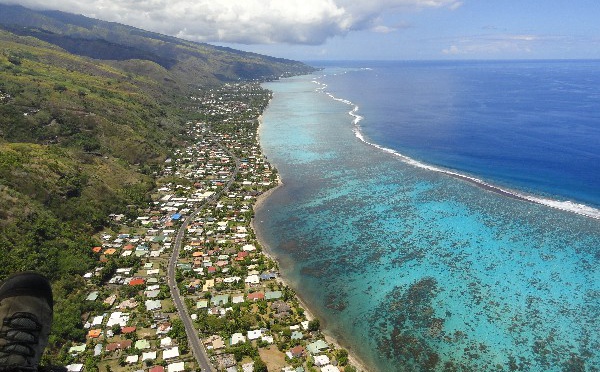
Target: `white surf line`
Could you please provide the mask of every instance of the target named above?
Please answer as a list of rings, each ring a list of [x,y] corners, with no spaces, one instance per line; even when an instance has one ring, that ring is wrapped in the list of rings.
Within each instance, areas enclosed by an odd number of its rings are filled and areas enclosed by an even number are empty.
[[[327,85],[315,79],[312,82],[320,86],[315,91],[324,93],[334,100],[354,107],[347,113],[353,117],[353,131],[356,137],[363,142],[380,150],[391,154],[397,157],[405,163],[415,167],[449,175],[475,184],[487,190],[509,197],[542,205],[563,211],[569,212],[591,218],[600,220],[600,210],[584,204],[578,203],[568,200],[556,200],[532,195],[497,186],[489,183],[481,179],[463,174],[439,167],[427,164],[411,158],[396,151],[368,141],[361,132],[360,121],[364,118],[357,113],[360,107],[348,100],[336,97],[332,94],[325,91]]]

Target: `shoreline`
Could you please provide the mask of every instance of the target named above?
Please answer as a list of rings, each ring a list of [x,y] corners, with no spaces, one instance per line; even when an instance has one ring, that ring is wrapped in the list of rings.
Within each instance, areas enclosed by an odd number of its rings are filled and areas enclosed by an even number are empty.
[[[324,327],[321,330],[326,342],[333,345],[338,349],[346,349],[348,352],[348,359],[351,365],[356,367],[357,371],[365,372],[369,371],[364,362],[357,357],[352,348],[345,346],[341,343]],[[256,227],[257,220],[254,216],[249,224],[252,229],[264,255],[275,262],[279,265],[280,263],[273,253],[270,247],[266,243]],[[295,295],[298,300],[300,307],[304,309],[307,320],[311,320],[317,318],[306,301],[302,298],[280,271],[280,275],[278,277],[278,281],[291,288],[294,289]],[[273,193],[284,185],[279,173],[277,175],[277,185],[260,194],[253,205],[254,214],[256,214],[256,210],[263,208],[265,202]],[[258,117],[259,123],[259,127],[257,133],[262,125],[262,115]],[[259,136],[257,135],[256,141],[262,153],[262,148],[260,144]],[[272,168],[276,169],[273,164],[269,163]]]
[[[358,371],[366,372],[369,371],[364,362],[361,361],[355,354],[352,348],[345,346],[330,333],[326,328],[322,328],[321,330],[326,342],[333,345],[338,349],[346,349],[348,352],[348,359],[351,365],[357,368]],[[308,304],[294,288],[290,284],[288,280],[281,273],[278,277],[278,281],[291,288],[294,289],[295,295],[298,300],[300,307],[304,309],[304,313],[308,321],[309,320],[316,319],[316,317]],[[272,252],[268,244],[265,243],[263,237],[259,234],[255,224],[256,220],[253,218],[250,226],[254,231],[256,238],[262,249],[262,254],[279,264],[279,262]],[[279,184],[260,195],[253,206],[254,211],[260,208],[262,208],[265,201],[273,192],[284,185],[279,178]]]

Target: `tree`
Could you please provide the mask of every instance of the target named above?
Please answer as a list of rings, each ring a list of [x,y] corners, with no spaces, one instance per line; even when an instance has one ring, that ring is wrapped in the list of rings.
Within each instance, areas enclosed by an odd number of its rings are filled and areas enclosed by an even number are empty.
[[[339,349],[336,353],[336,358],[340,366],[344,366],[347,365],[348,361],[348,351],[344,349]]]
[[[320,323],[319,319],[314,319],[308,322],[308,330],[311,332],[318,331],[320,328]]]
[[[65,84],[60,83],[56,83],[54,86],[54,90],[59,92],[61,93],[68,90]]]
[[[183,323],[180,318],[176,318],[172,320],[171,325],[171,329],[168,333],[168,336],[173,338],[180,339],[186,339],[187,337],[186,333],[185,332],[185,328]]]
[[[22,62],[20,57],[12,55],[11,55],[7,57],[8,61],[13,64],[19,66],[17,65],[21,65]]]
[[[113,335],[117,335],[121,334],[121,326],[118,324],[114,324],[111,328]]]
[[[95,358],[91,356],[87,356],[85,360],[85,370],[91,372],[98,371],[97,362],[96,358]]]
[[[238,362],[242,360],[244,356],[259,358],[257,349],[253,347],[253,346],[250,342],[246,341],[246,342],[229,347],[226,351],[233,354],[235,358]]]
[[[256,357],[254,360],[254,371],[257,372],[268,372],[267,366],[266,365],[263,360],[259,357]]]

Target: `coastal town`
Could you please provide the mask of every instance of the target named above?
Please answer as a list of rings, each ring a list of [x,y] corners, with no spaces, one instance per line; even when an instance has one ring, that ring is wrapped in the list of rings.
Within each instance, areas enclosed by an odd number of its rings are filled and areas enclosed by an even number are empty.
[[[295,371],[352,372],[357,370],[346,350],[338,346],[322,333],[319,320],[312,317],[302,305],[295,293],[283,280],[276,261],[270,257],[259,242],[252,227],[253,210],[257,202],[280,183],[278,174],[261,152],[258,142],[259,117],[269,101],[271,94],[256,83],[236,83],[201,92],[190,98],[190,108],[198,113],[200,119],[188,122],[186,135],[187,145],[175,151],[154,174],[156,187],[145,206],[131,206],[131,214],[112,214],[111,227],[96,236],[99,245],[90,248],[98,258],[97,267],[84,275],[86,286],[85,300],[92,310],[82,315],[82,325],[87,333],[85,341],[65,345],[63,353],[68,361],[67,371],[146,371],[150,372],[207,371]]]

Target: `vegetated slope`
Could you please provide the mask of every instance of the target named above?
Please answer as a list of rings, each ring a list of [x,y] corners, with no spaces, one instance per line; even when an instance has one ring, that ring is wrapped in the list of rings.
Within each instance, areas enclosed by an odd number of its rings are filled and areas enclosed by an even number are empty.
[[[92,235],[106,226],[111,213],[135,214],[138,210],[127,206],[139,204],[153,185],[152,174],[180,138],[182,125],[181,107],[172,104],[182,100],[181,94],[155,79],[162,71],[165,78],[169,72],[152,62],[140,61],[135,63],[152,71],[152,77],[131,73],[91,59],[71,54],[56,46],[29,36],[18,36],[0,29],[0,280],[15,272],[35,269],[51,278],[55,295],[55,319],[50,350],[66,341],[81,340],[85,334],[79,319],[88,304],[81,300],[82,276],[98,261],[90,249],[95,245]]]
[[[146,31],[121,24],[97,20],[78,15],[55,11],[36,11],[17,6],[0,5],[0,23],[5,29],[20,35],[34,36],[39,39],[57,45],[71,53],[98,59],[120,61],[138,59],[154,62],[169,71],[178,82],[193,85],[205,85],[228,81],[255,79],[270,79],[281,76],[301,74],[311,72],[313,68],[299,62],[235,50],[202,43],[197,43]]]
[[[55,318],[49,350],[58,350],[65,341],[82,341],[85,337],[80,318],[90,304],[82,299],[82,275],[95,265],[98,259],[92,252],[94,233],[107,227],[109,213],[122,213],[134,217],[150,189],[154,186],[153,173],[184,137],[183,123],[194,114],[188,110],[190,92],[230,80],[268,79],[313,71],[310,67],[298,62],[277,59],[189,42],[121,25],[58,12],[37,12],[20,7],[0,5],[0,281],[15,271],[35,270],[51,277],[55,294]]]
[[[152,183],[149,175],[171,149],[181,130],[181,114],[191,91],[231,80],[269,79],[312,71],[311,67],[301,63],[185,41],[127,26],[56,11],[34,11],[20,6],[0,5],[0,134],[0,248],[3,252],[0,258],[0,279],[15,270],[37,268],[54,277],[61,276],[51,265],[36,266],[37,259],[29,258],[29,254],[43,255],[34,246],[61,239],[61,231],[78,231],[83,236],[103,226],[108,213],[124,211],[123,207],[142,197]],[[57,237],[35,226],[39,219],[50,220],[59,226],[52,230]],[[81,271],[86,265],[76,265],[76,271]],[[35,234],[29,239],[22,239],[28,234]],[[66,255],[73,253],[61,248]]]
[[[104,64],[70,54],[54,46],[30,37],[23,37],[0,31],[0,175],[0,278],[14,271],[29,269],[39,270],[54,278],[63,274],[59,261],[76,257],[85,258],[89,250],[89,234],[103,226],[109,213],[124,211],[124,207],[143,197],[145,191],[153,185],[149,175],[172,147],[181,125],[176,107],[165,105],[167,98],[165,91],[156,87],[159,83],[143,76],[133,75]],[[86,265],[72,265],[71,274],[86,269]],[[82,238],[87,243],[80,245],[73,241]]]

